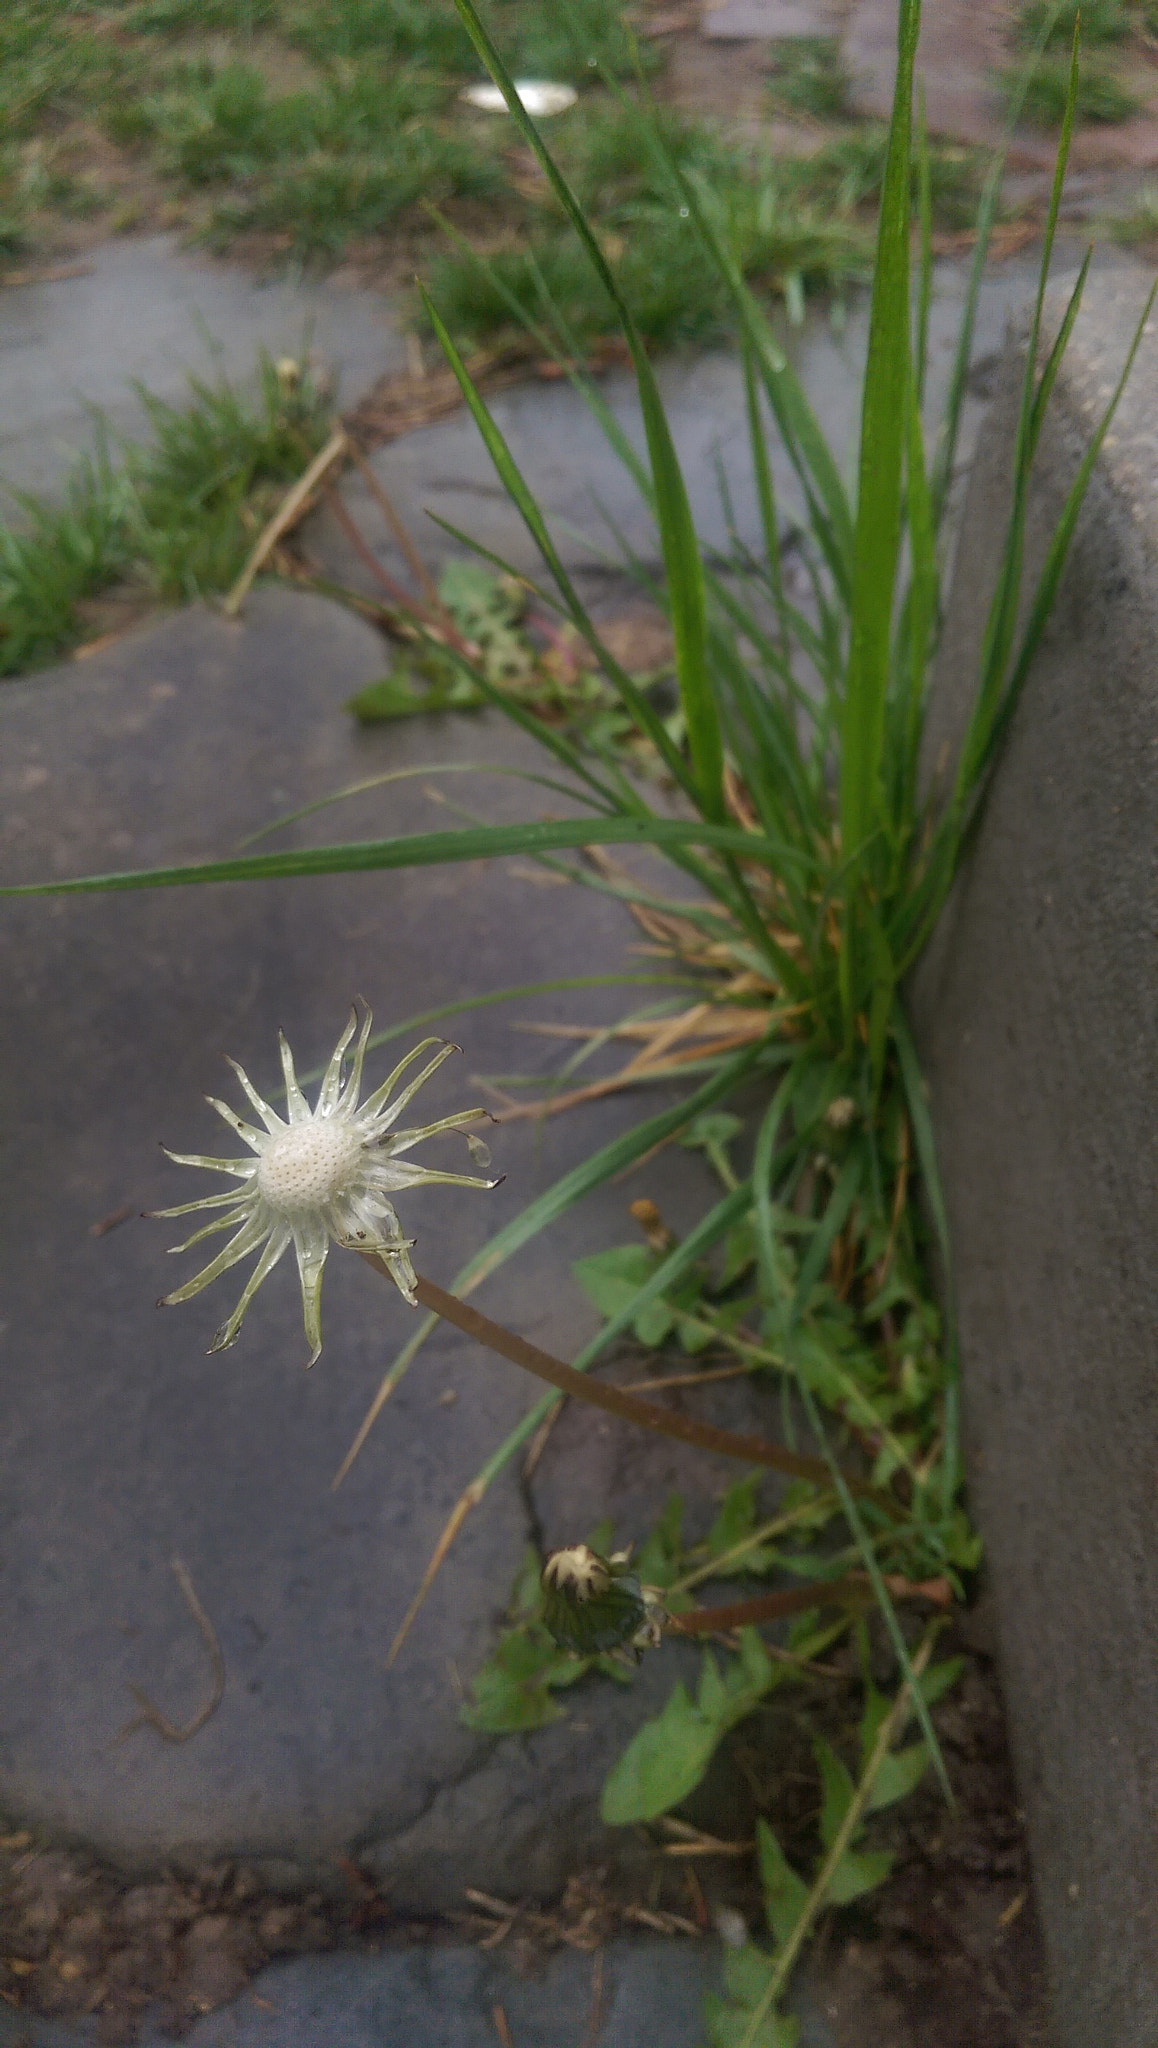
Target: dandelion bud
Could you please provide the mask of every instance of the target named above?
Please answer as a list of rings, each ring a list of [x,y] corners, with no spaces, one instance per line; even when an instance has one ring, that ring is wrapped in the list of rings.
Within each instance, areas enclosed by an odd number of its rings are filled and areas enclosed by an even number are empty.
[[[641,1586],[622,1552],[607,1560],[584,1543],[553,1552],[542,1569],[543,1617],[546,1628],[558,1646],[584,1656],[617,1651],[633,1655],[660,1642],[664,1615],[661,1597],[655,1588]]]

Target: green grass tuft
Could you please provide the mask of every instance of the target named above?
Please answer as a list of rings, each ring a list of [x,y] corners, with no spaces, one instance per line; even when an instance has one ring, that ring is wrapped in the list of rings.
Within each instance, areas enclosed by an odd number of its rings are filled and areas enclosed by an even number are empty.
[[[1046,48],[1069,54],[1079,16],[1081,41],[1084,47],[1120,42],[1128,37],[1136,16],[1122,0],[1024,0],[1017,10],[1014,31],[1017,40],[1027,48],[1038,48],[1044,35]]]
[[[1110,218],[1103,223],[1104,230],[1114,240],[1126,246],[1158,241],[1158,187],[1150,185],[1139,192],[1133,205],[1127,213]]]
[[[772,43],[774,69],[768,92],[774,104],[790,111],[804,113],[823,121],[844,116],[848,110],[851,78],[842,64],[838,39],[825,37],[799,37]]]
[[[1080,62],[1074,115],[1078,121],[1112,124],[1124,121],[1139,111],[1141,103],[1102,59],[1085,58]],[[1035,66],[1024,90],[1022,117],[1029,125],[1048,130],[1060,130],[1065,113],[1069,80],[1070,60],[1066,54],[1046,54]],[[1019,66],[1002,75],[1001,84],[1005,96],[1011,100],[1022,91],[1023,72]]]
[[[801,166],[801,186],[815,195],[818,202],[830,197],[842,209],[850,210],[878,200],[883,182],[888,138],[887,128],[881,123],[865,123],[829,140]],[[942,228],[962,228],[974,221],[988,162],[984,151],[963,146],[931,143],[928,154],[933,221]],[[917,172],[913,173],[913,197],[916,204]]]
[[[0,526],[0,674],[13,675],[56,658],[84,636],[80,604],[121,584],[135,584],[144,596],[175,602],[227,588],[238,574],[266,517],[322,444],[331,426],[331,408],[308,374],[292,381],[263,356],[255,393],[240,393],[223,380],[213,385],[191,378],[189,403],[178,407],[141,392],[152,432],[150,441],[125,445],[116,464],[105,432],[94,454],[81,459],[67,481],[63,504],[20,491],[12,494],[21,516],[17,524]]]
[[[77,605],[123,580],[132,564],[133,491],[128,478],[114,467],[103,438],[93,455],[82,458],[69,477],[63,504],[53,504],[26,493],[13,493],[23,518],[18,529],[0,524],[0,675],[15,675],[54,658],[81,637]]]
[[[228,587],[240,571],[261,525],[279,495],[296,479],[327,438],[331,410],[308,376],[290,384],[266,357],[262,357],[256,394],[241,394],[224,381],[214,385],[190,379],[191,403],[178,407],[142,391],[152,439],[128,451],[127,468],[135,494],[134,541],[136,559],[158,597],[176,602]]]

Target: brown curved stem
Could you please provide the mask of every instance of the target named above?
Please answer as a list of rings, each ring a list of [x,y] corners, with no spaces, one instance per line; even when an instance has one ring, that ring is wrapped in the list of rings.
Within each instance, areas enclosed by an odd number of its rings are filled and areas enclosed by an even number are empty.
[[[757,1596],[745,1601],[696,1609],[671,1615],[666,1625],[671,1631],[692,1634],[728,1631],[744,1626],[754,1625],[827,1606],[872,1607],[877,1599],[866,1573],[852,1573],[837,1579]],[[952,1603],[952,1590],[945,1578],[915,1583],[890,1574],[885,1582],[894,1598],[921,1598],[943,1607]]]
[[[730,1431],[653,1403],[642,1401],[621,1387],[590,1378],[493,1321],[421,1275],[415,1283],[418,1302],[499,1355],[570,1396],[607,1411],[635,1425],[738,1460],[830,1486],[832,1474],[824,1460],[800,1455],[760,1437]],[[845,1474],[850,1492],[872,1499],[895,1519],[901,1513],[894,1503],[866,1483]],[[369,1254],[388,1276],[388,1268]]]

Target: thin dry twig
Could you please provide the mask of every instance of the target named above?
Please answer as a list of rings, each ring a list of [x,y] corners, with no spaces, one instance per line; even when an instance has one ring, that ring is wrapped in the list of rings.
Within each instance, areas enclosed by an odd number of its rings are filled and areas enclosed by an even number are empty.
[[[753,1841],[734,1841],[718,1838],[671,1816],[662,1816],[659,1825],[674,1838],[663,1846],[662,1854],[675,1858],[706,1856],[738,1857],[751,1853],[754,1847]]]
[[[183,1744],[192,1739],[209,1720],[221,1704],[226,1682],[226,1670],[217,1634],[196,1593],[188,1568],[180,1558],[171,1559],[171,1568],[207,1648],[212,1672],[212,1691],[207,1701],[183,1727],[171,1722],[145,1692],[134,1684],[127,1686],[140,1710],[118,1733],[117,1742],[123,1741],[140,1726],[151,1725],[166,1743]]]
[[[632,1903],[623,1909],[623,1919],[666,1935],[681,1933],[701,1938],[704,1930],[694,1921],[672,1912],[656,1911]]]
[[[435,581],[417,549],[405,525],[371,465],[352,440],[349,445],[351,457],[369,493],[374,500],[411,571],[434,609],[442,615],[444,624],[454,630],[452,621],[442,605]]]
[[[338,492],[329,483],[323,491],[328,508],[343,534],[364,566],[385,591],[392,604],[405,613],[416,612],[417,608],[408,593],[389,574],[375,556],[347,510]]]
[[[745,1364],[738,1364],[621,1384],[623,1391],[656,1391],[702,1385],[749,1375],[752,1368]]]
[[[236,616],[257,574],[282,537],[292,529],[307,508],[310,498],[335,464],[348,453],[349,441],[344,427],[339,427],[289,491],[259,537],[240,575],[224,601],[223,609],[227,617]]]

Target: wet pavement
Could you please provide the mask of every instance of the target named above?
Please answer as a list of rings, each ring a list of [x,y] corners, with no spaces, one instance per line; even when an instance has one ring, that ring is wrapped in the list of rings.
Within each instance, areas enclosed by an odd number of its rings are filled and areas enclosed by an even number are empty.
[[[102,410],[114,432],[141,435],[148,422],[132,381],[173,404],[185,400],[190,372],[204,379],[249,380],[261,349],[275,359],[314,348],[337,376],[341,401],[348,403],[379,375],[405,361],[391,302],[385,295],[341,286],[335,279],[259,282],[237,264],[216,262],[182,247],[172,233],[125,238],[95,247],[73,275],[0,288],[0,482],[32,490],[57,489],[77,453],[93,444],[93,409]]]

